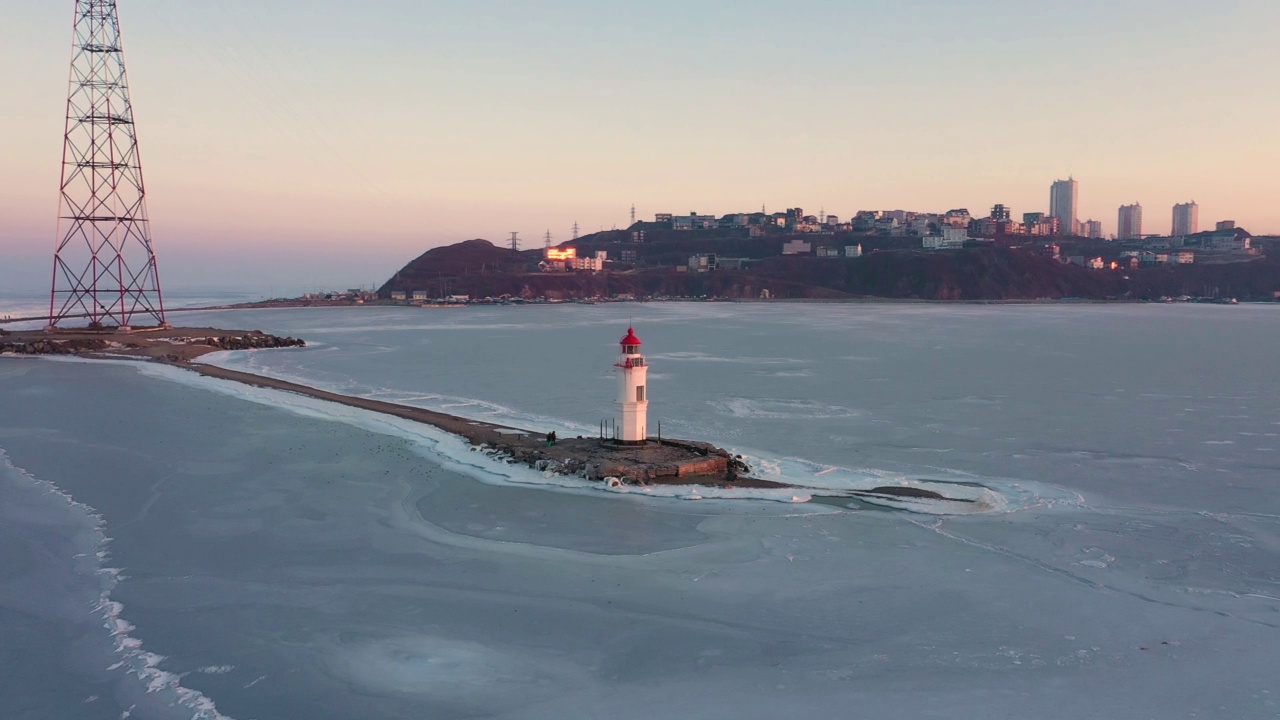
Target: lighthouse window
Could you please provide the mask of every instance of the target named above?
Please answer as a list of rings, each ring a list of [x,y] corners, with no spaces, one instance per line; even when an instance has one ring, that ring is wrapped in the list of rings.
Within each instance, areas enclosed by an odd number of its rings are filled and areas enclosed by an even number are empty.
[[[636,402],[645,402],[645,385],[639,385],[636,389]]]

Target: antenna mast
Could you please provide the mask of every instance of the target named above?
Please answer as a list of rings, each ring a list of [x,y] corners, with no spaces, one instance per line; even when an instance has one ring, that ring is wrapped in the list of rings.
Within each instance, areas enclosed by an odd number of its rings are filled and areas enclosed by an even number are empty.
[[[512,251],[519,251],[520,241],[518,237],[518,232],[512,231],[510,234],[510,247]]]

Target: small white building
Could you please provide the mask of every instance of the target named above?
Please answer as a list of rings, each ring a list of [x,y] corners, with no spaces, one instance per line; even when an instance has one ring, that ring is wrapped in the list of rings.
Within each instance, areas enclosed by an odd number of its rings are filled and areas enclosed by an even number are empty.
[[[943,227],[941,235],[927,236],[922,239],[922,246],[926,249],[956,249],[963,248],[964,244],[968,239],[968,232],[966,228]]]
[[[1244,253],[1251,249],[1251,238],[1238,235],[1233,231],[1215,232],[1203,240],[1202,246],[1208,249],[1222,251],[1226,251],[1238,253]]]
[[[848,245],[844,249],[845,257],[852,258],[861,257],[863,254],[862,244]]]
[[[597,256],[591,257],[581,257],[572,259],[569,263],[574,271],[599,271],[603,270],[604,264],[604,259],[597,254]]]
[[[812,245],[809,241],[801,240],[789,240],[783,244],[782,251],[782,255],[807,255],[812,253]]]
[[[688,271],[701,273],[713,271],[717,269],[717,256],[714,254],[702,253],[689,256],[688,262]]]

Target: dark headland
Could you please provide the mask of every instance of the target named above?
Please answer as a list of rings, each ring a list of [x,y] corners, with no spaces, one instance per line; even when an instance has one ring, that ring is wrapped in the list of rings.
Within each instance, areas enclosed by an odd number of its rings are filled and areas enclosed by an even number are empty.
[[[847,300],[866,299],[975,302],[1060,300],[1147,301],[1184,297],[1272,301],[1280,291],[1280,261],[1267,256],[1269,251],[1280,247],[1280,240],[1256,238],[1262,251],[1254,255],[1198,254],[1194,264],[1129,267],[1131,249],[1118,242],[1063,238],[1050,245],[1057,257],[1046,256],[1045,243],[1012,244],[998,239],[973,240],[957,250],[923,250],[920,238],[847,235],[749,237],[733,231],[666,231],[648,228],[644,242],[630,242],[631,231],[600,232],[557,246],[561,250],[573,249],[579,259],[605,253],[603,269],[562,269],[544,261],[544,249],[516,251],[479,238],[432,249],[407,263],[375,293],[378,302],[456,297],[561,300],[596,298],[683,298]],[[784,242],[800,237],[814,247],[830,245],[831,256],[784,255]],[[1107,268],[1096,269],[1070,262],[1069,258],[1097,259]],[[712,265],[691,267],[691,260],[701,255],[713,256]],[[840,252],[855,244],[862,247],[862,255],[848,258]]]

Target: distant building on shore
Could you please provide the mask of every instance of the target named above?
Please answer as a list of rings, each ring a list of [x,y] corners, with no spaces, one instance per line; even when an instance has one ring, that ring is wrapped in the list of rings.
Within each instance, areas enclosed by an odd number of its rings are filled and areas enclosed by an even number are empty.
[[[607,262],[607,251],[596,251],[593,256],[587,257],[574,257],[568,261],[568,266],[572,269],[578,271],[590,271],[597,272],[605,269],[605,262]]]
[[[1118,222],[1117,237],[1121,240],[1134,239],[1142,237],[1142,206],[1138,203],[1120,207],[1118,214]]]
[[[789,240],[783,244],[782,251],[782,255],[808,255],[812,253],[812,245],[809,241],[801,240]]]
[[[963,248],[965,243],[968,238],[968,231],[959,228],[946,227],[942,229],[942,234],[934,236],[927,236],[922,239],[922,247],[925,249],[935,250],[946,249],[958,249]]]
[[[1189,203],[1177,204],[1173,207],[1171,237],[1184,237],[1199,232],[1199,212],[1197,203],[1193,201]]]
[[[1058,218],[1060,231],[1063,235],[1076,235],[1078,231],[1078,183],[1070,176],[1067,180],[1057,180],[1051,185],[1050,208],[1049,215]]]
[[[1058,218],[1042,212],[1023,213],[1023,230],[1025,234],[1033,236],[1047,236],[1052,237],[1061,235],[1061,224]]]
[[[711,272],[716,270],[718,265],[717,260],[717,255],[713,253],[702,253],[689,256],[688,262],[688,272]]]
[[[961,208],[949,210],[945,215],[942,222],[948,226],[967,229],[970,223],[973,219],[968,209]]]

